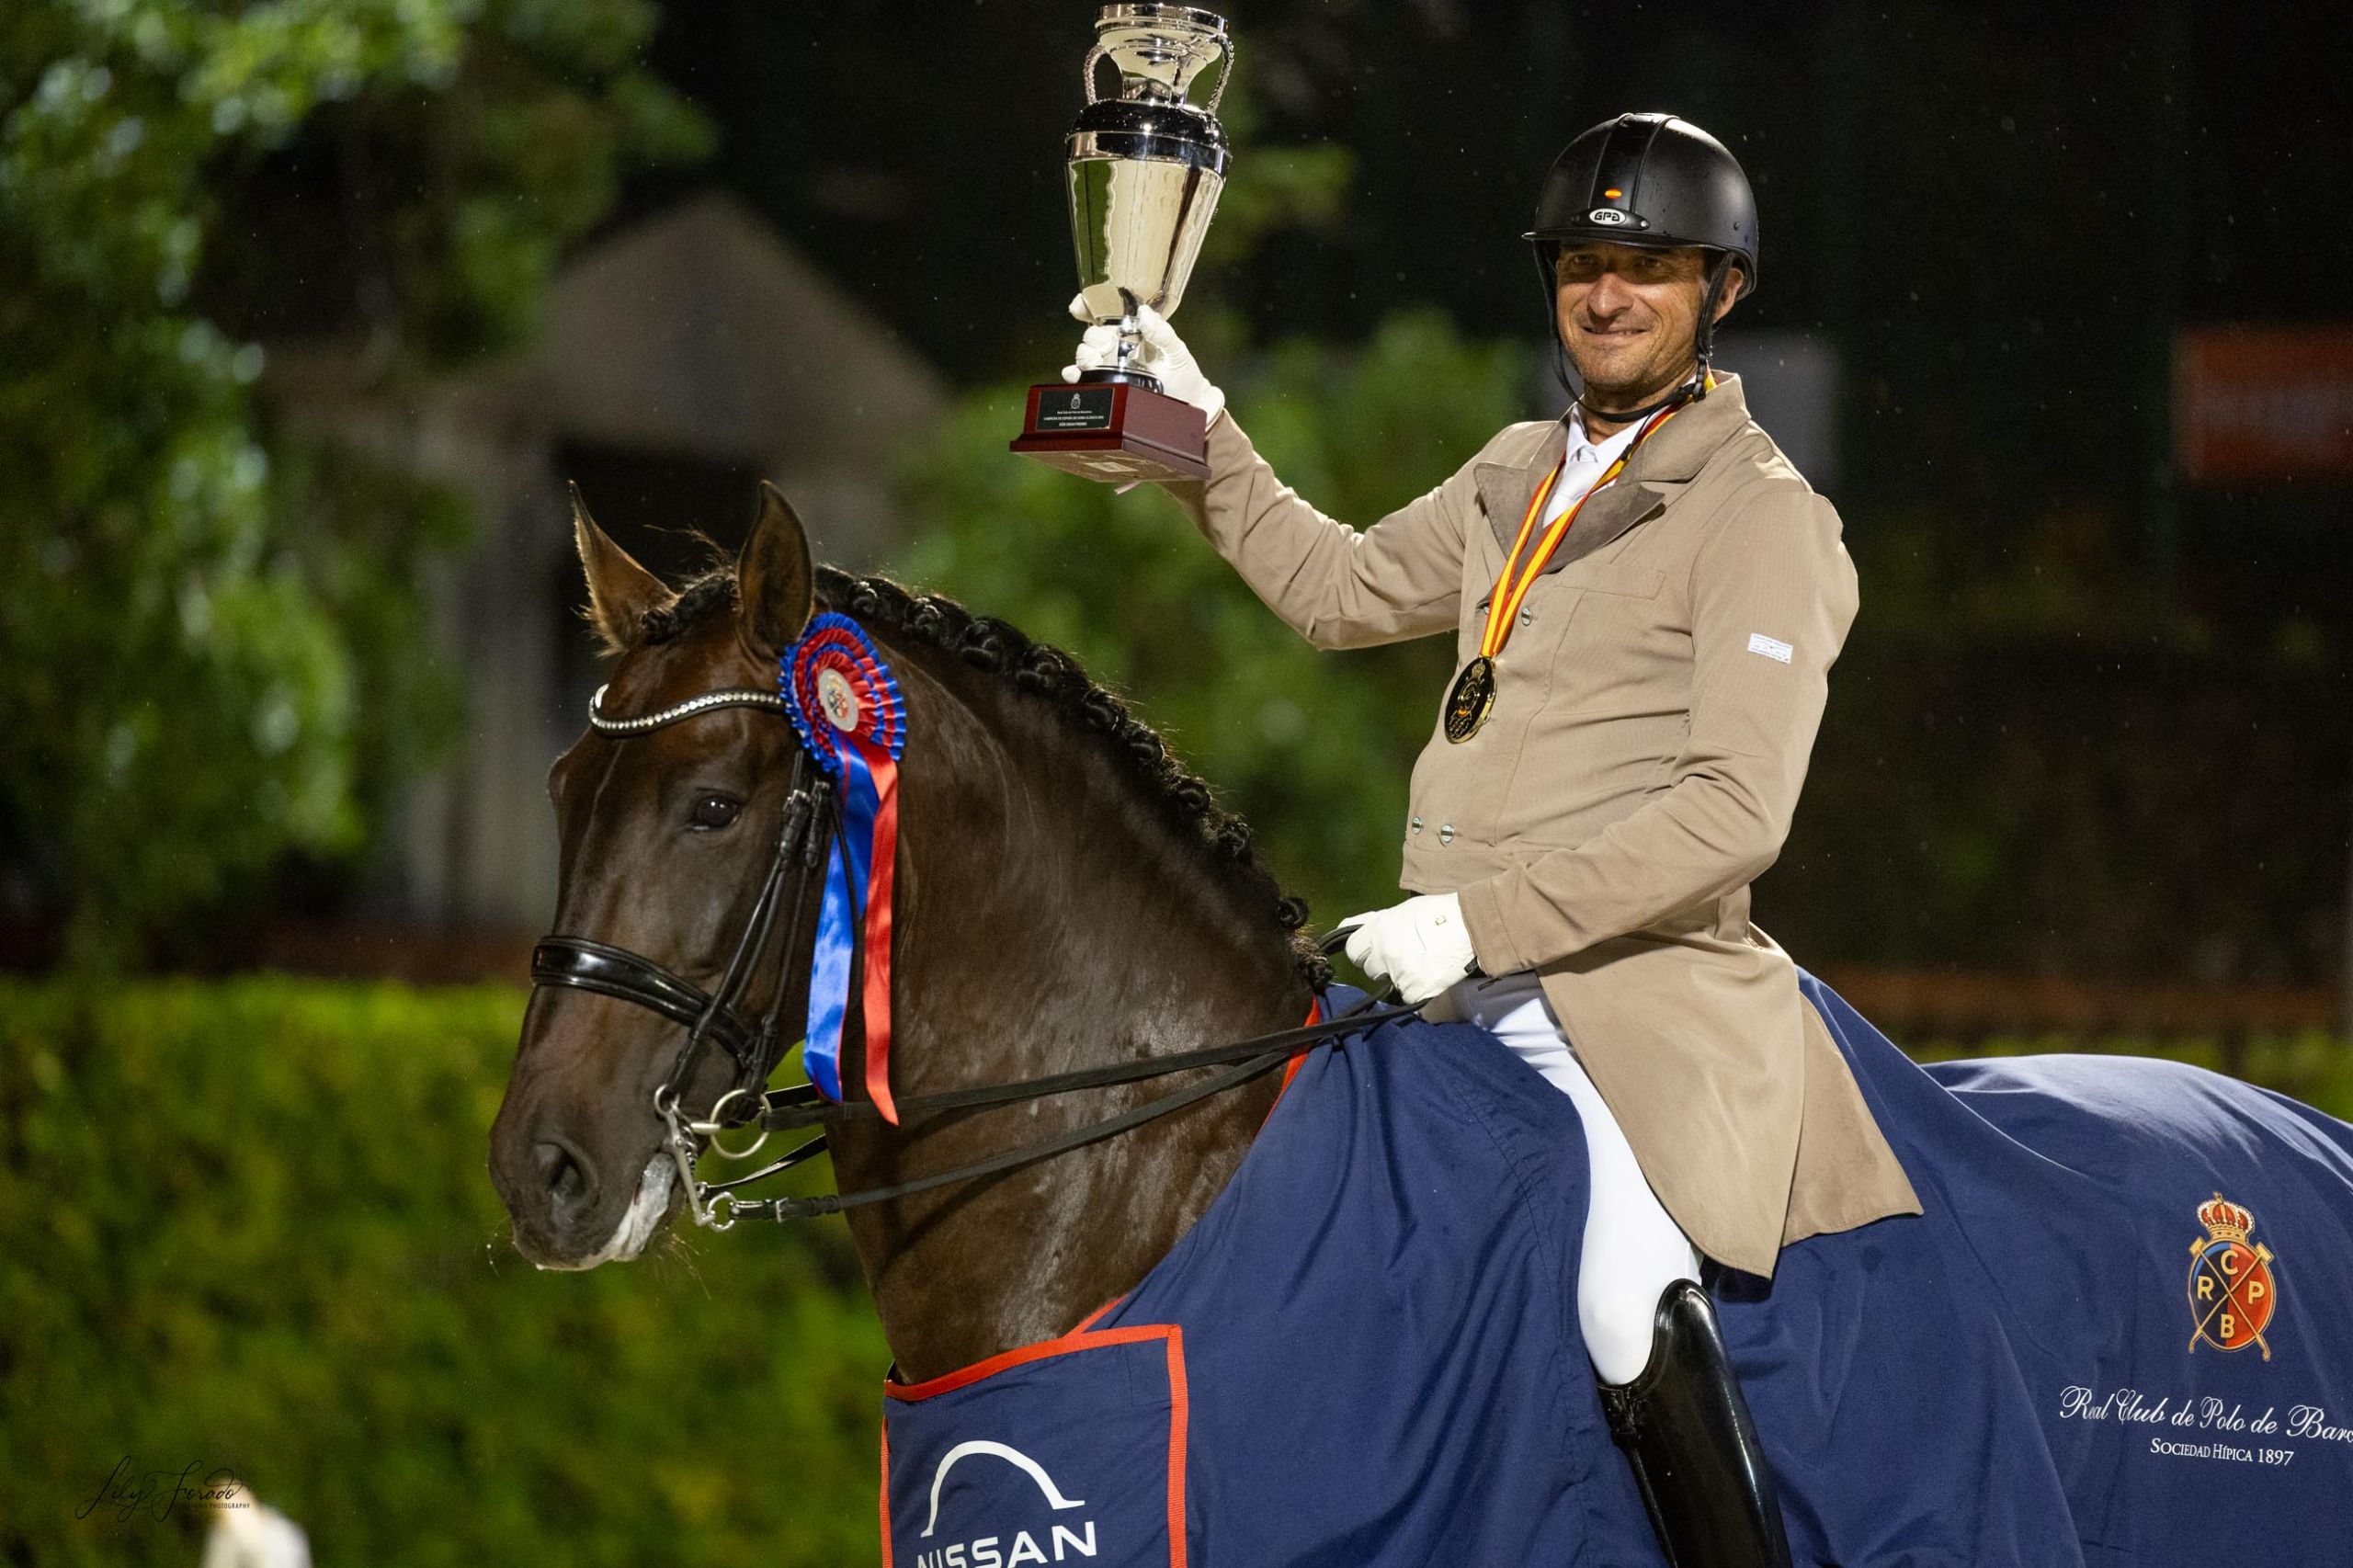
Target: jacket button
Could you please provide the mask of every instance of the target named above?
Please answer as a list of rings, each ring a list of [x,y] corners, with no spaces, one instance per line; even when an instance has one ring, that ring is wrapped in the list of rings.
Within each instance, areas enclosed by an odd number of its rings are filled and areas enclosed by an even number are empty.
[[[1455,830],[1452,824],[1441,824],[1438,836],[1441,844],[1450,844],[1455,835]]]
[[[1531,608],[1523,608],[1518,618],[1520,624],[1524,626],[1532,624],[1533,617],[1533,612]]]
[[[1410,832],[1415,835],[1418,835],[1423,826],[1423,820],[1421,816],[1415,815],[1411,818],[1409,825]]]

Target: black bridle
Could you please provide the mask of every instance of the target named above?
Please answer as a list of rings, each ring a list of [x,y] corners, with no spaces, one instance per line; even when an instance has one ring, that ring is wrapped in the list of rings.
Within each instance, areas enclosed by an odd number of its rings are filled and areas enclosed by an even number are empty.
[[[733,1160],[752,1159],[772,1131],[842,1125],[880,1116],[871,1101],[832,1102],[811,1083],[767,1092],[765,1085],[790,1046],[779,1022],[788,988],[779,983],[767,1013],[747,1019],[740,1006],[770,945],[789,879],[793,885],[781,953],[796,952],[810,892],[823,873],[837,818],[837,798],[806,746],[796,739],[791,778],[778,839],[757,897],[723,973],[710,992],[635,951],[583,937],[551,934],[534,947],[532,983],[589,991],[649,1009],[685,1028],[688,1033],[653,1099],[690,1210],[698,1224],[724,1231],[745,1216],[784,1221],[840,1212],[1000,1173],[1118,1135],[1258,1077],[1306,1049],[1420,1011],[1420,1006],[1380,1006],[1371,998],[1343,1015],[1205,1050],[899,1099],[901,1120],[1000,1106],[1211,1068],[1225,1070],[1110,1117],[969,1165],[884,1187],[805,1198],[740,1199],[736,1190],[806,1162],[826,1150],[824,1131],[758,1169],[721,1182],[700,1181],[695,1168],[705,1145]],[[589,722],[598,733],[622,739],[726,708],[787,710],[781,693],[744,687],[711,691],[644,716],[614,719],[602,711],[603,687],[590,699]],[[734,1066],[731,1082],[700,1119],[685,1114],[680,1096],[706,1051],[715,1044]],[[742,1150],[718,1144],[720,1132],[756,1125],[760,1135]],[[1352,927],[1341,927],[1324,938],[1323,951],[1335,951]]]

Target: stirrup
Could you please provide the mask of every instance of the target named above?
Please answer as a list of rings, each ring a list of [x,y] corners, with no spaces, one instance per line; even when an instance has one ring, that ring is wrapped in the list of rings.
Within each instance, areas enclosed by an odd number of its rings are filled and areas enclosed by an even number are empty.
[[[1790,1568],[1791,1558],[1773,1483],[1708,1295],[1695,1281],[1677,1279],[1665,1290],[1657,1304],[1650,1360],[1629,1385],[1597,1385],[1614,1441],[1625,1451],[1661,1547],[1673,1568]]]

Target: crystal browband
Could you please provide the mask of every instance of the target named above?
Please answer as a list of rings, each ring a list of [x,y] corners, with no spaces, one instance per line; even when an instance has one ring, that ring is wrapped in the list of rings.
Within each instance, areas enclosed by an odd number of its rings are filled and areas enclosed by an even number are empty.
[[[588,717],[593,729],[605,733],[631,733],[645,732],[716,709],[737,707],[754,707],[780,711],[786,709],[786,701],[779,691],[752,688],[733,688],[704,693],[653,713],[623,718],[608,718],[602,710],[602,701],[608,687],[600,686],[591,699]]]

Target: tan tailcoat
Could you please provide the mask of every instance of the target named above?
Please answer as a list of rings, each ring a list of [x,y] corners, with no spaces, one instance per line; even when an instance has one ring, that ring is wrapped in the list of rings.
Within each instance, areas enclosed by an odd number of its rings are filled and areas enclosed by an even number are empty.
[[[1526,600],[1499,657],[1493,716],[1468,743],[1449,744],[1438,722],[1413,774],[1400,884],[1417,892],[1458,892],[1480,968],[1495,975],[1531,968],[1663,1203],[1703,1253],[1742,1270],[1769,1276],[1780,1244],[1921,1207],[1824,1028],[1798,993],[1791,960],[1749,921],[1749,883],[1775,860],[1790,825],[1825,699],[1827,675],[1857,609],[1856,580],[1836,516],[1749,417],[1738,377],[1724,374],[1714,391],[1662,425],[1613,484],[1594,493]],[[1352,648],[1454,631],[1458,669],[1478,652],[1487,599],[1536,486],[1564,449],[1561,422],[1509,426],[1449,480],[1362,532],[1323,515],[1282,484],[1229,415],[1209,431],[1210,480],[1166,488],[1273,611],[1321,648]]]

